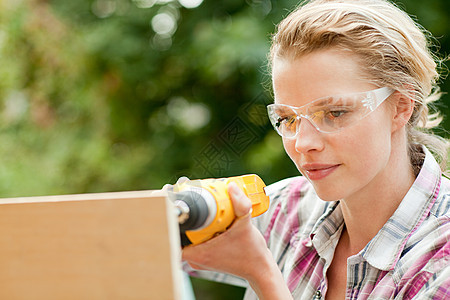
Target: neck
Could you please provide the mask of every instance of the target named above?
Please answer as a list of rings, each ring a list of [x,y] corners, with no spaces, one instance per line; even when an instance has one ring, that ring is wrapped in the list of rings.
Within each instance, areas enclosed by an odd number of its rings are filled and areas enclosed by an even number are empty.
[[[367,244],[379,231],[393,214],[414,182],[415,178],[408,154],[405,137],[400,139],[400,143],[393,144],[390,158],[387,166],[373,181],[356,195],[346,199],[341,200],[341,205],[345,223],[345,228],[348,239],[348,249],[351,255],[355,254],[362,250]],[[395,180],[393,180],[393,174],[395,174]]]

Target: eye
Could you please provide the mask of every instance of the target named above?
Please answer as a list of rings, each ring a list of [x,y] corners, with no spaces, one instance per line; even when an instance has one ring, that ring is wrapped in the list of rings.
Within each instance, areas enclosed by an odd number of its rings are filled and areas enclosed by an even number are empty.
[[[293,116],[288,116],[284,117],[278,117],[277,121],[275,125],[278,127],[280,127],[282,125],[288,126],[292,124],[296,121],[296,118]]]
[[[348,118],[352,113],[353,109],[350,108],[345,106],[333,106],[335,107],[330,107],[323,111],[323,118],[327,119],[329,121],[336,121],[344,118]]]
[[[329,111],[328,115],[329,114],[332,118],[338,118],[342,116],[348,112],[344,110],[335,110],[333,111]]]

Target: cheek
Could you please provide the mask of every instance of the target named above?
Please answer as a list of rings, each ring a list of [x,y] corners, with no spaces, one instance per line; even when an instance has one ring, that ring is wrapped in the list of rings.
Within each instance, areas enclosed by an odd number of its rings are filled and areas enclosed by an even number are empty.
[[[359,175],[363,175],[377,169],[383,168],[387,163],[389,159],[391,150],[391,134],[389,126],[383,126],[385,120],[374,119],[360,126],[355,127],[354,130],[349,130],[345,135],[341,137],[341,141],[346,141],[341,144],[341,153],[347,153],[347,158],[357,170],[355,170]]]
[[[295,160],[293,159],[294,157],[296,152],[295,147],[295,140],[293,140],[282,138],[283,148],[284,146],[285,151],[292,160]]]
[[[300,170],[299,166],[298,162],[299,164],[301,154],[297,152],[296,147],[296,140],[294,139],[292,140],[283,138],[282,140],[283,142],[283,146],[285,150],[285,151],[291,160],[296,166],[298,170]]]

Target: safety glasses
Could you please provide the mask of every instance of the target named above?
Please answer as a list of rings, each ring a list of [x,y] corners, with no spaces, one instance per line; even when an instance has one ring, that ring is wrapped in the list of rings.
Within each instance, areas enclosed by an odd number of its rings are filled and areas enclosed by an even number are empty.
[[[290,139],[296,138],[302,119],[306,119],[319,131],[325,133],[331,133],[336,132],[357,122],[371,113],[395,91],[389,87],[384,87],[365,92],[329,96],[317,99],[301,107],[296,107],[280,104],[272,104],[267,106],[269,118],[273,126],[280,136]]]

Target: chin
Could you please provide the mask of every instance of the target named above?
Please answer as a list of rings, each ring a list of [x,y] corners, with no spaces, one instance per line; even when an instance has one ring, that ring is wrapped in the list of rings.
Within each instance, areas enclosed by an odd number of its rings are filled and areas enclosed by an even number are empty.
[[[310,179],[306,173],[299,169],[303,176],[310,182],[319,198],[324,201],[337,201],[343,199],[348,189],[344,188],[345,184],[346,183],[341,180],[340,176],[335,173],[330,174],[326,177],[322,179],[318,180],[314,180]]]
[[[322,187],[317,185],[312,182],[312,184],[316,193],[321,200],[326,201],[337,201],[343,199],[344,197],[343,192],[338,189],[335,188],[330,185],[326,187]]]
[[[317,192],[318,197],[322,200],[328,202],[334,201],[338,201],[342,199],[342,197],[336,197],[336,195],[322,195],[318,193]]]

